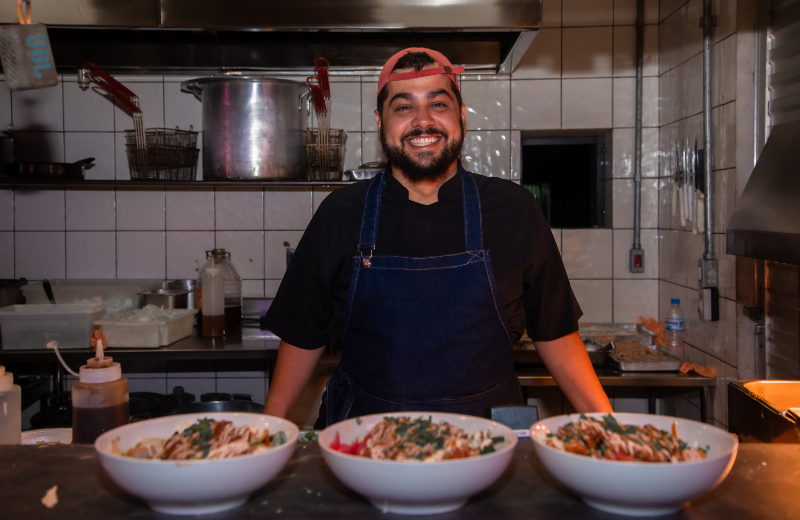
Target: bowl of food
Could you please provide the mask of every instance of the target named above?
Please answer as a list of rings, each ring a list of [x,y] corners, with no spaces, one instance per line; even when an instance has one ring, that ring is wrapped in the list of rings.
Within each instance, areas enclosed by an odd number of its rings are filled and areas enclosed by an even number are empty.
[[[363,495],[376,507],[385,512],[417,515],[442,513],[455,510],[463,506],[471,496],[487,488],[501,476],[511,461],[517,441],[515,433],[507,427],[493,421],[477,417],[444,413],[406,412],[395,416],[371,415],[347,420],[330,426],[319,434],[319,443],[327,464],[336,477],[351,489]]]
[[[738,440],[723,429],[695,421],[666,416],[626,413],[608,414],[576,414],[551,417],[538,422],[531,427],[534,450],[545,468],[560,482],[579,495],[589,505],[608,512],[633,516],[653,516],[670,514],[679,510],[689,501],[713,489],[726,477],[734,463],[738,448]]]
[[[246,502],[251,493],[263,486],[282,470],[293,454],[299,431],[294,424],[286,420],[256,413],[199,413],[164,417],[125,425],[102,434],[95,442],[101,465],[111,479],[125,491],[145,501],[153,510],[167,514],[188,515],[208,514],[234,508]]]

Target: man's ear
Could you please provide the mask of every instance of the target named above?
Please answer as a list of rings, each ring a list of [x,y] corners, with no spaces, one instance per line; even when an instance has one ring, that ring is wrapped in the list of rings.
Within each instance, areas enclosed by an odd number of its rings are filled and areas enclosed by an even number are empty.
[[[463,129],[463,134],[467,134],[467,118],[466,120],[467,112],[467,108],[465,104],[466,103],[462,103],[461,108],[461,116],[463,123],[464,128]]]
[[[374,112],[375,119],[378,129],[379,132],[381,128],[381,115],[378,109],[375,109]]]

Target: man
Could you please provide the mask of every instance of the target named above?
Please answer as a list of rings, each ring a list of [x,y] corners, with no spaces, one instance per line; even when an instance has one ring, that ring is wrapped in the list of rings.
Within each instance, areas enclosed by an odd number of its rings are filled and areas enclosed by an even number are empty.
[[[579,412],[609,412],[612,408],[594,372],[577,331],[581,311],[573,295],[553,237],[531,194],[512,182],[463,171],[459,159],[465,132],[466,107],[462,102],[456,68],[438,52],[414,47],[394,55],[383,68],[378,83],[378,102],[375,117],[389,166],[377,177],[331,193],[320,206],[302,238],[265,320],[268,327],[282,339],[264,413],[284,417],[292,410],[329,340],[343,352],[336,374],[328,383],[316,429],[357,415],[425,410],[486,416],[492,406],[525,403],[513,369],[512,346],[526,328],[548,369]]]

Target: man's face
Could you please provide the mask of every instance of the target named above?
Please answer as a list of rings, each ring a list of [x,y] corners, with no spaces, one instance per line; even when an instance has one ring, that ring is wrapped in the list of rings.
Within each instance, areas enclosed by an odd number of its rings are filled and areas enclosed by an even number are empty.
[[[382,108],[383,114],[376,110],[375,115],[384,152],[393,166],[398,168],[413,182],[440,180],[459,156],[463,143],[466,107],[458,105],[450,80],[442,74],[413,79],[391,82],[385,87],[388,91],[387,100]],[[408,72],[410,68],[396,71],[397,73]]]

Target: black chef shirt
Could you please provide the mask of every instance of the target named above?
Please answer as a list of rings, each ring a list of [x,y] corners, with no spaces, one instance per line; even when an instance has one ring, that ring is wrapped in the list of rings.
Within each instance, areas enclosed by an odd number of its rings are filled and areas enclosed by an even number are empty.
[[[574,296],[553,235],[531,193],[513,182],[470,173],[477,183],[481,201],[484,248],[489,250],[500,299],[509,322],[512,341],[519,339],[525,329],[534,341],[555,340],[578,330],[578,321],[582,312]],[[371,180],[365,180],[334,191],[321,203],[297,247],[274,300],[263,321],[264,326],[289,344],[305,349],[317,349],[331,341],[338,349],[342,321],[358,242],[365,198]],[[425,205],[410,201],[407,189],[389,174],[382,197],[375,255],[422,257],[453,254],[465,251],[463,212],[461,190],[462,174],[458,173],[440,187],[437,203]]]

